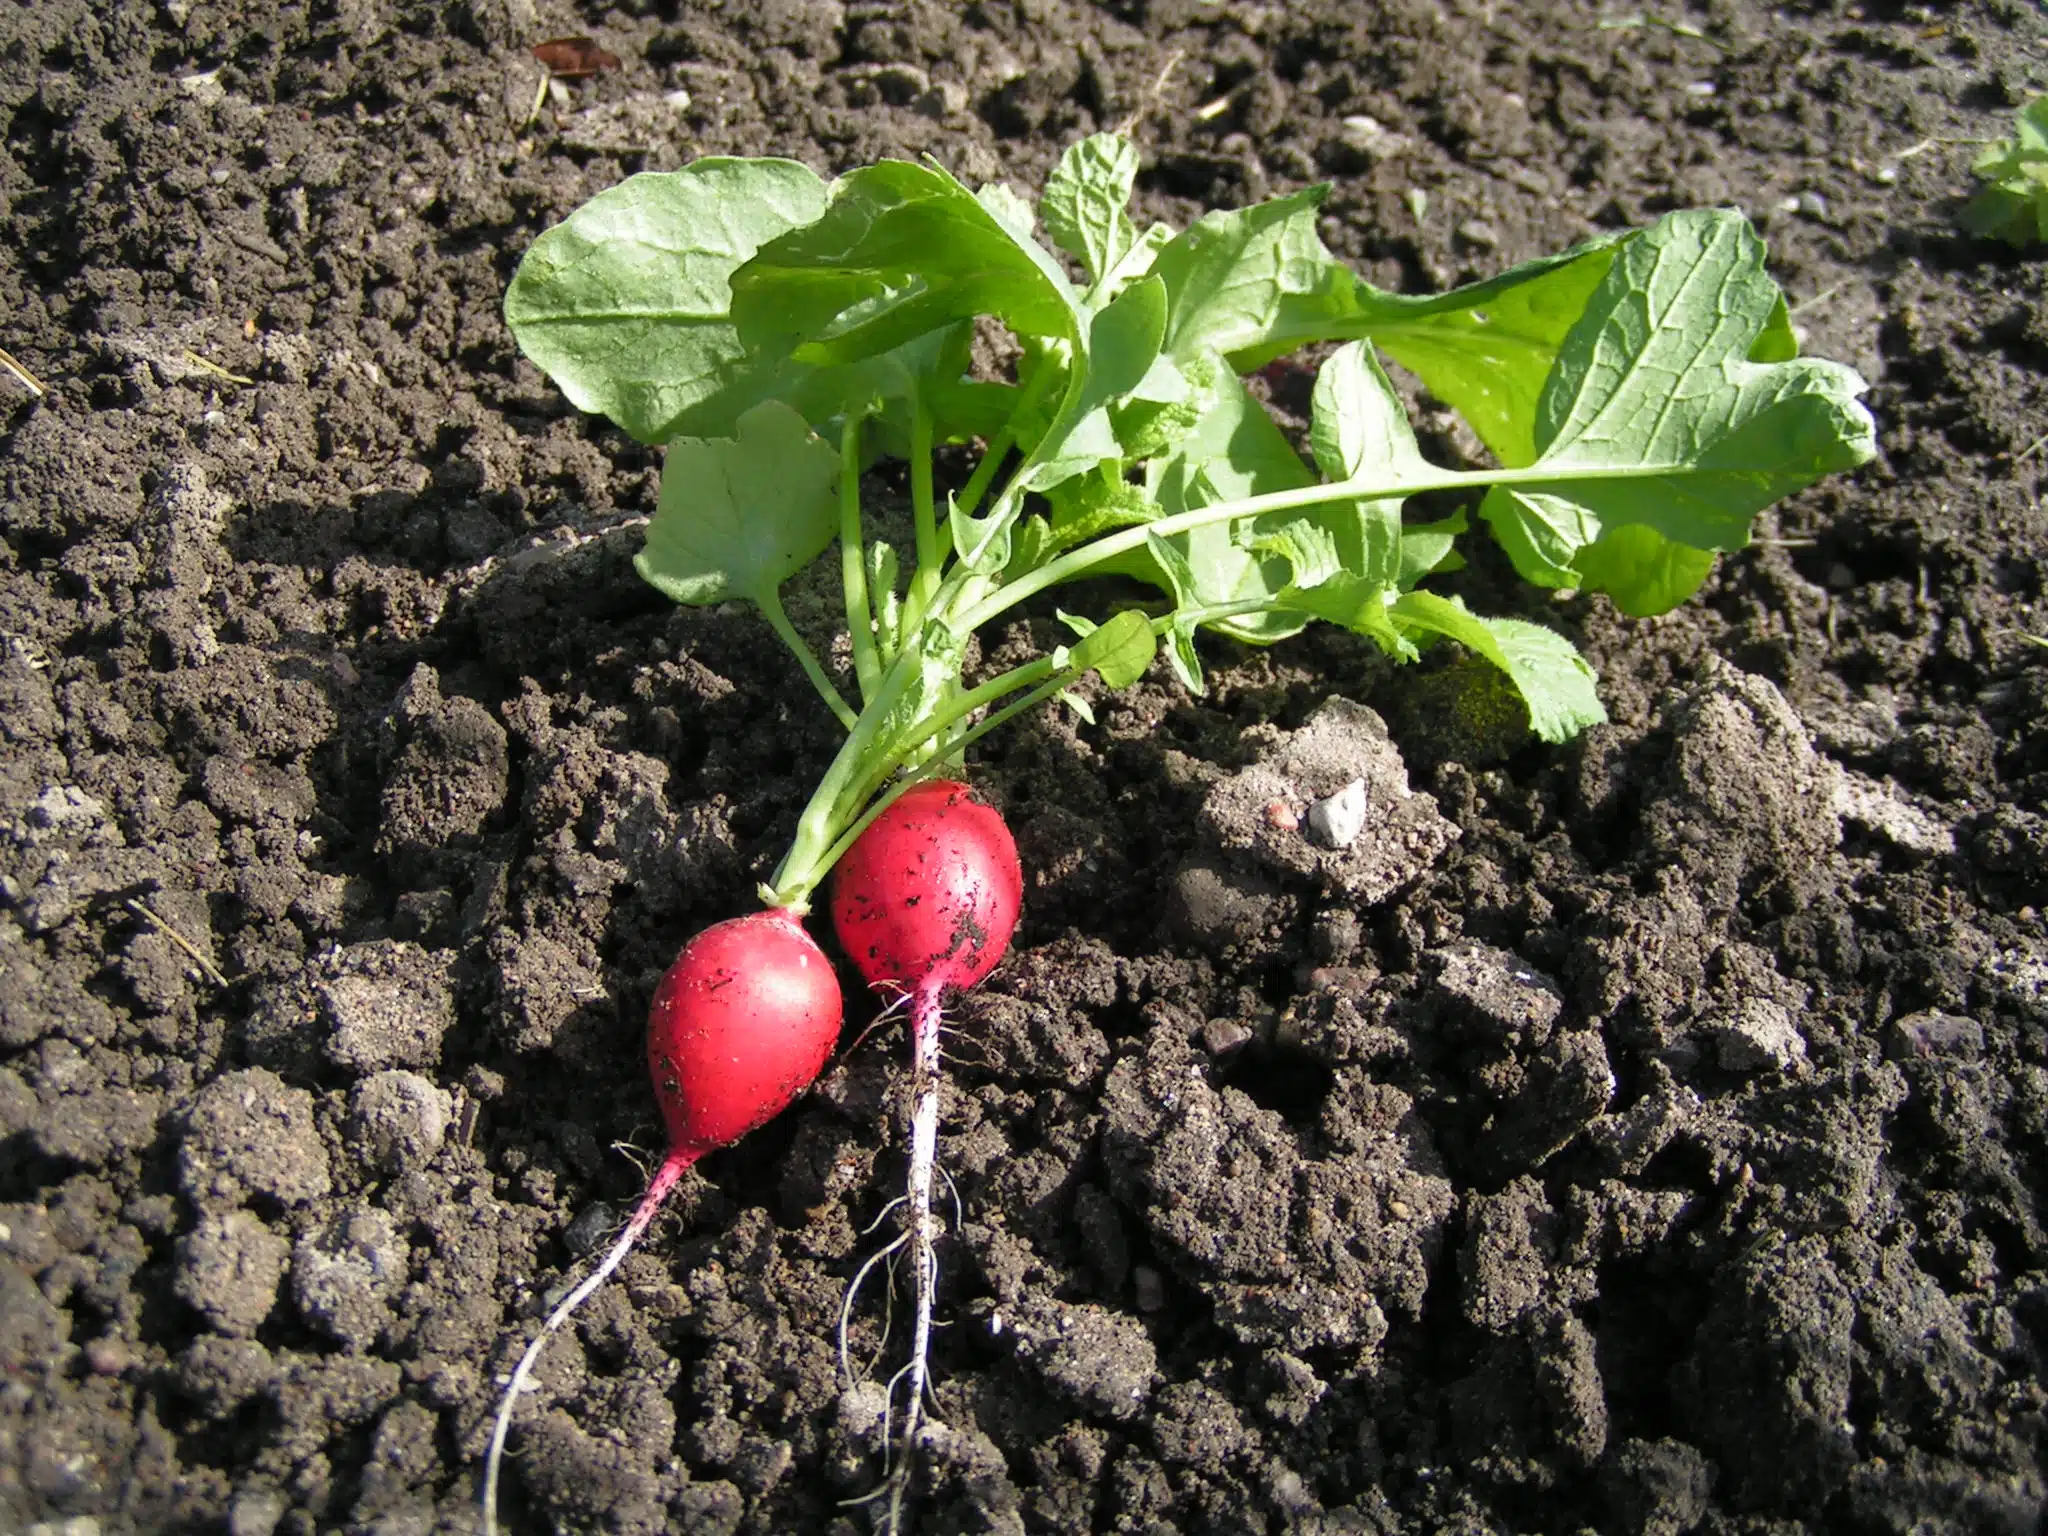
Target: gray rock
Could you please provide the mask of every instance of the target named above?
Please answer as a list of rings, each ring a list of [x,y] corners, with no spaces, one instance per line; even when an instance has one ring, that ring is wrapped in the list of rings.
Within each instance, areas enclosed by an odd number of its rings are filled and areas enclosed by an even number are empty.
[[[1307,827],[1310,835],[1326,849],[1343,849],[1350,847],[1359,837],[1365,826],[1368,804],[1365,781],[1360,778],[1351,781],[1334,794],[1314,802],[1307,811]]]
[[[1718,1059],[1724,1069],[1741,1072],[1768,1070],[1782,1071],[1805,1059],[1807,1047],[1788,1009],[1782,1004],[1766,998],[1747,998],[1738,1002],[1732,1015],[1719,1022],[1715,1030]]]
[[[315,989],[322,1017],[329,1030],[325,1053],[339,1066],[364,1074],[395,1068],[429,1066],[439,1062],[443,1037],[454,1022],[455,1012],[449,956],[405,942],[377,941],[341,950],[330,963],[330,973]]]
[[[1157,1357],[1151,1340],[1136,1319],[1091,1303],[1069,1303],[1036,1295],[991,1316],[989,1327],[999,1340],[1007,1337],[1020,1359],[1029,1362],[1048,1383],[1088,1409],[1114,1419],[1129,1419],[1144,1409],[1158,1375]]]

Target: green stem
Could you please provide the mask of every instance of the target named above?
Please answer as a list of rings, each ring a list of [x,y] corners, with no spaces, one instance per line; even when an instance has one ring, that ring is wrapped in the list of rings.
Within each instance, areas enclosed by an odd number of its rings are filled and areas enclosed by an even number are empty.
[[[902,633],[915,634],[942,579],[944,563],[950,551],[950,526],[941,529],[936,514],[933,467],[933,422],[922,393],[913,389],[910,458],[911,489],[916,549],[916,569],[909,584]]]
[[[908,773],[881,793],[872,806],[853,823],[816,863],[820,878],[833,867],[859,837],[886,808],[912,786],[947,769],[948,760],[936,760]],[[1073,683],[1082,673],[1069,667],[1017,700],[979,721],[955,743],[956,750],[961,750],[1020,714],[1028,712]],[[814,879],[805,894],[816,887]],[[787,905],[778,898],[777,905]]]
[[[1048,358],[1043,361],[1022,389],[1013,410],[956,500],[961,513],[972,516],[1007,454],[1017,442],[1017,424],[1035,411],[1052,385],[1059,371]]]
[[[885,723],[917,673],[921,658],[916,645],[906,645],[882,679],[877,693],[866,703],[849,735],[800,816],[796,838],[763,895],[771,906],[795,908],[800,915],[808,909],[808,897],[832,865],[826,856],[856,806],[842,806]]]
[[[864,703],[872,701],[883,670],[875,642],[875,624],[867,589],[859,491],[862,414],[850,411],[842,428],[840,546],[846,617],[856,676]]]
[[[876,793],[889,776],[922,747],[941,736],[949,728],[977,710],[1061,671],[1070,680],[1080,674],[1071,668],[1056,670],[1051,657],[1040,657],[967,691],[954,691],[890,743],[885,759],[871,768],[862,783],[862,800]],[[953,742],[944,759],[951,760],[962,743]]]
[[[1429,473],[1391,483],[1368,474],[1341,481],[1216,503],[1102,535],[1003,585],[961,616],[955,628],[969,633],[1037,593],[1055,585],[1080,578],[1094,568],[1145,544],[1152,535],[1168,537],[1211,525],[1332,503],[1412,496],[1427,491],[1484,488],[1496,485],[1546,485],[1652,477],[1671,473],[1675,466],[1580,466],[1567,472],[1542,466],[1453,472],[1426,465]]]
[[[788,619],[776,589],[771,588],[764,594],[756,595],[751,599],[777,635],[792,652],[807,676],[844,727],[850,732],[857,726],[858,718],[823,668],[814,652]]]

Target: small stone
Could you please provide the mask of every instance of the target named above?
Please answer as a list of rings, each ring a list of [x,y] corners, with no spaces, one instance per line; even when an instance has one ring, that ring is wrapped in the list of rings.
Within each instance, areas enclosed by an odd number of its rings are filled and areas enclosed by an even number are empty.
[[[1310,837],[1324,847],[1335,849],[1349,848],[1363,832],[1367,814],[1367,795],[1363,777],[1351,781],[1334,794],[1310,805],[1307,815],[1307,824]]]
[[[229,1536],[272,1536],[289,1508],[289,1502],[282,1492],[272,1489],[245,1490],[236,1495],[229,1508],[228,1519]]]
[[[1297,830],[1300,824],[1299,816],[1285,801],[1275,800],[1266,805],[1264,813],[1267,824],[1277,830],[1286,831]]]
[[[1715,1035],[1721,1067],[1731,1071],[1784,1070],[1806,1056],[1806,1044],[1785,1005],[1767,999],[1749,998],[1738,1004],[1733,1017],[1721,1023]]]
[[[1971,1059],[1981,1056],[1984,1046],[1983,1028],[1978,1022],[1967,1017],[1926,1010],[1899,1018],[1890,1023],[1886,1038],[1887,1055],[1896,1060],[1935,1057]]]
[[[1492,250],[1500,244],[1500,237],[1491,225],[1479,219],[1467,219],[1455,227],[1458,238],[1468,245],[1481,250]]]
[[[1377,160],[1397,152],[1408,143],[1406,137],[1387,128],[1376,119],[1368,115],[1358,114],[1345,117],[1340,124],[1342,142],[1350,149],[1367,158]]]
[[[564,1234],[564,1242],[572,1253],[586,1255],[597,1249],[617,1223],[617,1213],[607,1201],[596,1201],[584,1209],[569,1225]]]
[[[1804,216],[1816,219],[1826,219],[1828,212],[1828,206],[1824,197],[1818,192],[1809,191],[1799,195],[1796,201],[1796,210]]]
[[[1253,1032],[1243,1023],[1233,1019],[1217,1018],[1207,1021],[1202,1030],[1203,1044],[1212,1056],[1221,1057],[1233,1054],[1243,1048],[1253,1038]]]
[[[87,1364],[94,1374],[102,1376],[119,1376],[133,1363],[133,1354],[126,1344],[117,1338],[103,1336],[88,1342],[84,1351]]]

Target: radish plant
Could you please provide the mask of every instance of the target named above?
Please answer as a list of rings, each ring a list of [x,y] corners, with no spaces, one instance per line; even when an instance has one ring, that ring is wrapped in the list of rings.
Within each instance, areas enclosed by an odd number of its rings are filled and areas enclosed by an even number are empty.
[[[1522,619],[1477,615],[1441,582],[1459,568],[1467,514],[1411,522],[1403,507],[1420,492],[1466,492],[1521,576],[1542,587],[1602,592],[1629,615],[1663,613],[1699,588],[1718,554],[1746,546],[1755,515],[1779,498],[1874,456],[1874,428],[1852,369],[1801,356],[1758,235],[1733,211],[1682,211],[1439,295],[1394,295],[1363,282],[1320,241],[1320,186],[1174,228],[1130,218],[1139,154],[1124,138],[1101,133],[1067,151],[1036,204],[1000,183],[972,191],[936,165],[880,162],[827,182],[791,160],[712,158],[605,190],[535,242],[509,288],[505,315],[520,345],[576,402],[667,453],[658,505],[636,567],[678,603],[751,602],[846,731],[762,897],[772,912],[798,918],[848,851],[916,835],[957,786],[921,791],[989,729],[1060,694],[1093,671],[1112,690],[1133,684],[1162,652],[1174,678],[1200,693],[1202,631],[1269,645],[1319,620],[1357,631],[1398,661],[1450,640],[1502,669],[1542,739],[1559,742],[1604,718],[1591,670],[1563,635]],[[916,1043],[912,1162],[924,1158],[918,1265],[926,1299],[938,991],[976,979],[1008,940],[988,929],[968,961],[898,932],[864,965],[861,853],[838,891],[841,940],[871,981],[910,995]],[[1109,575],[1157,594],[1093,616],[1060,612],[1072,640],[989,678],[962,675],[971,636],[1050,590]],[[781,587],[836,545],[852,671],[850,698],[784,612]],[[1406,369],[1472,426],[1492,462],[1450,469],[1424,458],[1381,359]],[[1306,457],[1246,390],[1244,375],[1306,348],[1333,345],[1316,372]],[[900,549],[867,534],[862,475],[884,457],[907,464],[911,543]],[[993,321],[1014,340],[1015,361],[994,377],[970,366],[976,326]],[[942,486],[935,457],[944,444],[979,448],[972,472]]]

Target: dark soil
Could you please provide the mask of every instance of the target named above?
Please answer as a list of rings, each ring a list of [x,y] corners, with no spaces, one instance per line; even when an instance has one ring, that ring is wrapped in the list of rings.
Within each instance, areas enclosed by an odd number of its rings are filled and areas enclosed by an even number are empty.
[[[2048,1483],[2048,697],[2048,324],[2048,266],[1956,233],[1970,148],[2048,81],[2048,29],[2037,7],[1709,4],[1684,11],[1402,0],[1294,5],[483,0],[35,0],[0,15],[0,343],[49,388],[0,387],[0,1528],[57,1531],[467,1531],[497,1385],[545,1302],[636,1193],[659,1131],[638,1054],[653,979],[694,928],[747,908],[834,743],[824,711],[747,613],[670,610],[627,566],[659,462],[573,410],[512,348],[498,306],[533,236],[622,175],[714,152],[793,154],[827,173],[893,153],[1035,188],[1064,144],[1138,114],[1148,212],[1171,220],[1329,178],[1329,243],[1383,286],[1441,286],[1682,205],[1740,203],[1764,228],[1809,347],[1870,377],[1882,461],[1784,505],[1686,610],[1650,623],[1518,591],[1482,556],[1462,590],[1571,630],[1598,666],[1615,723],[1562,750],[1471,730],[1459,667],[1393,675],[1345,636],[1211,653],[1213,694],[1191,702],[1160,673],[1083,724],[1053,714],[992,739],[979,778],[1013,816],[1031,878],[1019,952],[962,1007],[941,1147],[962,1217],[944,1248],[935,1445],[913,1507],[925,1532],[2032,1532]],[[516,1531],[862,1532],[875,1520],[874,1391],[841,1393],[834,1324],[901,1170],[899,1039],[888,1029],[849,1049],[797,1109],[688,1179],[674,1213],[545,1358],[508,1477]],[[1353,760],[1388,793],[1406,863],[1337,869],[1293,857],[1246,809]],[[527,117],[539,39],[582,32],[625,61]],[[881,1348],[879,1285],[855,1318],[857,1359]]]

